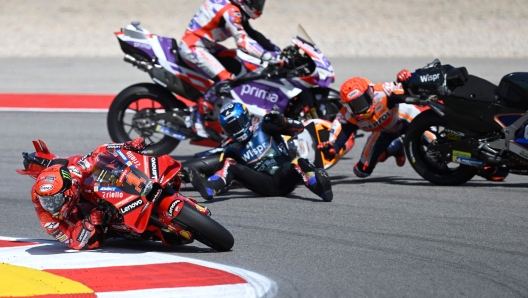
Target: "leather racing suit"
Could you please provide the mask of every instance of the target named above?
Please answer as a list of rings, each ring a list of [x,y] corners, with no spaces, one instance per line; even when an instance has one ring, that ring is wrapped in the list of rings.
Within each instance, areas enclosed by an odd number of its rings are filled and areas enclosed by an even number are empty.
[[[283,120],[275,121],[267,114],[262,121],[253,124],[252,135],[246,142],[234,142],[226,146],[223,156],[217,167],[217,172],[206,180],[200,177],[195,169],[190,170],[195,179],[191,178],[192,183],[200,192],[204,198],[209,199],[236,180],[245,187],[258,194],[265,196],[285,196],[292,192],[301,180],[314,193],[327,201],[332,201],[330,180],[325,170],[316,168],[309,160],[302,158],[292,158],[286,144],[281,135],[294,135],[305,130],[301,122],[285,118],[279,114]]]
[[[132,150],[138,151],[144,147],[143,140],[139,138],[124,144],[120,143],[104,144],[99,146],[92,152],[84,156],[77,155],[65,158],[55,158],[51,161],[47,160],[40,160],[40,163],[49,165],[58,164],[62,164],[68,168],[73,184],[79,186],[79,201],[73,209],[69,216],[65,218],[61,215],[55,217],[43,208],[37,196],[34,185],[32,191],[32,201],[41,224],[44,231],[59,241],[65,243],[70,248],[79,250],[85,247],[90,249],[99,247],[105,241],[106,237],[105,233],[99,224],[94,227],[90,227],[85,213],[97,206],[97,198],[91,195],[91,189],[87,188],[84,184],[88,177],[91,177],[92,172],[97,161],[97,155],[112,153],[119,149]]]
[[[50,164],[62,164],[68,167],[73,184],[79,186],[80,197],[79,202],[73,209],[69,216],[65,218],[61,215],[55,217],[43,208],[38,198],[35,189],[34,185],[32,189],[32,201],[41,224],[44,231],[59,241],[65,243],[70,248],[79,250],[85,247],[90,248],[95,248],[104,242],[105,236],[103,231],[100,226],[90,227],[81,208],[96,208],[96,202],[86,199],[80,189],[85,179],[91,175],[91,168],[94,163],[93,158],[99,154],[115,148],[119,148],[122,144],[106,144],[98,147],[91,153],[83,157],[78,155],[65,158],[58,158],[53,160]]]
[[[343,106],[333,122],[330,139],[334,141],[333,145],[337,153],[344,147],[350,135],[360,129],[366,132],[373,132],[368,138],[362,152],[360,160],[354,167],[354,173],[359,177],[366,177],[370,175],[374,169],[381,155],[387,155],[387,151],[393,151],[388,153],[389,155],[403,156],[403,146],[401,137],[404,133],[407,125],[421,112],[416,106],[404,103],[404,89],[400,83],[389,82],[374,84],[374,95],[372,105],[368,112],[364,114],[355,114],[351,113]],[[342,130],[336,135],[333,133],[340,124]]]
[[[219,44],[220,41],[224,41],[230,37],[234,37],[237,47],[252,56],[261,58],[265,52],[270,52],[274,57],[281,50],[261,34],[250,26],[248,16],[237,6],[226,0],[207,0],[200,7],[190,22],[179,45],[179,52],[183,59],[192,67],[196,70],[205,74],[216,81],[234,78],[225,68],[215,57],[215,55],[228,49]]]

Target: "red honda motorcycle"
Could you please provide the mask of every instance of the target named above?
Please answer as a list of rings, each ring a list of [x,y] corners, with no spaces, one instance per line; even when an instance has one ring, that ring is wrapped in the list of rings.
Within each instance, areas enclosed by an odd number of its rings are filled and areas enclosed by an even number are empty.
[[[179,175],[182,165],[168,155],[154,156],[143,155],[132,151],[122,149],[121,144],[107,144],[108,152],[99,154],[91,176],[86,179],[81,187],[83,196],[83,203],[79,207],[90,205],[89,210],[95,206],[104,213],[102,224],[107,232],[107,236],[138,240],[160,240],[166,245],[176,245],[187,244],[196,240],[218,251],[229,251],[234,244],[234,239],[230,232],[210,217],[210,211],[197,203],[194,199],[188,198],[179,193],[181,182]],[[74,156],[67,159],[59,158],[51,153],[43,140],[33,141],[36,152],[30,154],[23,153],[25,170],[16,170],[20,174],[36,178],[45,167],[55,164],[71,165],[79,160],[82,156]]]

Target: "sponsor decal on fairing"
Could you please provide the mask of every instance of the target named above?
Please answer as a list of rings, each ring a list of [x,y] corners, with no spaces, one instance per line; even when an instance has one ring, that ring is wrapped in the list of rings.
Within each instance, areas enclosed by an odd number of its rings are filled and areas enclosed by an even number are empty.
[[[119,211],[124,215],[132,211],[137,208],[143,204],[143,202],[141,198],[138,199],[127,205],[122,207],[120,207]]]
[[[176,200],[172,202],[168,209],[168,216],[172,218],[174,214],[174,211],[179,211],[179,207],[178,209],[177,206],[181,201],[182,200]]]
[[[148,44],[137,42],[133,42],[133,46],[136,48],[142,48],[147,50],[151,50],[153,48]]]
[[[116,153],[122,158],[126,165],[131,167],[135,167],[135,166],[127,157],[121,150],[117,150]]]
[[[108,144],[106,147],[106,149],[120,149],[122,147],[122,143],[117,143],[115,144]]]
[[[119,191],[121,190],[117,187],[113,186],[103,186],[98,188],[100,192],[101,191]]]
[[[124,196],[123,192],[103,192],[102,194],[102,198],[104,199],[117,198],[123,198]]]
[[[158,159],[155,157],[151,157],[149,158],[150,172],[150,178],[153,179],[158,180],[159,176],[159,168]]]
[[[436,74],[430,75],[432,74],[427,74],[425,75],[420,75],[420,79],[422,83],[434,81],[438,80],[440,78],[440,74]]]
[[[133,152],[129,151],[127,151],[126,154],[135,166],[138,167],[140,166],[140,162],[139,161],[136,157]]]
[[[273,93],[270,93],[270,90],[267,90],[246,84],[242,86],[241,95],[249,95],[260,99],[264,99],[270,102],[275,103],[277,102],[279,98],[277,94]]]

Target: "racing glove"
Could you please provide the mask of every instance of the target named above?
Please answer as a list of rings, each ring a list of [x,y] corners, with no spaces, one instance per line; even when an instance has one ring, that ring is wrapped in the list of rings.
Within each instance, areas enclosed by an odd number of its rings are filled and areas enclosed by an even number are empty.
[[[198,113],[202,115],[210,113],[214,111],[214,107],[211,103],[206,101],[203,97],[200,97],[198,101],[197,107]]]
[[[399,72],[398,71],[397,78],[397,82],[402,83],[403,83],[410,79],[412,75],[410,71],[406,69],[404,69]]]
[[[228,95],[232,89],[232,84],[234,81],[235,80],[227,79],[225,80],[219,81],[215,86],[215,94],[221,96]]]
[[[322,151],[326,159],[333,159],[337,155],[337,151],[333,142],[327,141],[318,145],[317,148]]]
[[[91,212],[88,218],[89,222],[94,226],[99,225],[101,225],[104,214],[104,212],[100,210],[98,210],[94,208]]]
[[[279,128],[281,128],[285,126],[286,124],[286,119],[279,111],[273,110],[264,116],[264,121],[266,121],[277,126]]]
[[[134,151],[140,153],[146,147],[146,143],[145,143],[143,138],[139,137],[133,140],[129,141],[128,141],[123,144],[123,149],[126,150]]]
[[[284,55],[280,54],[273,56],[270,52],[266,52],[261,56],[262,61],[268,62],[269,64],[274,65],[281,67],[282,67],[288,63],[288,60]]]

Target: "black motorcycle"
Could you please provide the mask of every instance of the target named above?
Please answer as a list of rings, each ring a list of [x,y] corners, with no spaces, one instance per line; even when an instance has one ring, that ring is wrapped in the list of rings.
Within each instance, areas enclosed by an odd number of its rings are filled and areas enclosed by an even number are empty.
[[[460,185],[470,180],[478,173],[490,169],[505,176],[509,173],[515,174],[528,175],[528,101],[528,72],[516,72],[505,75],[497,86],[481,78],[468,74],[466,67],[454,67],[450,65],[443,65],[437,59],[425,67],[415,71],[405,87],[411,95],[405,102],[429,107],[411,122],[406,132],[404,144],[407,157],[415,171],[426,180],[437,185]]]

